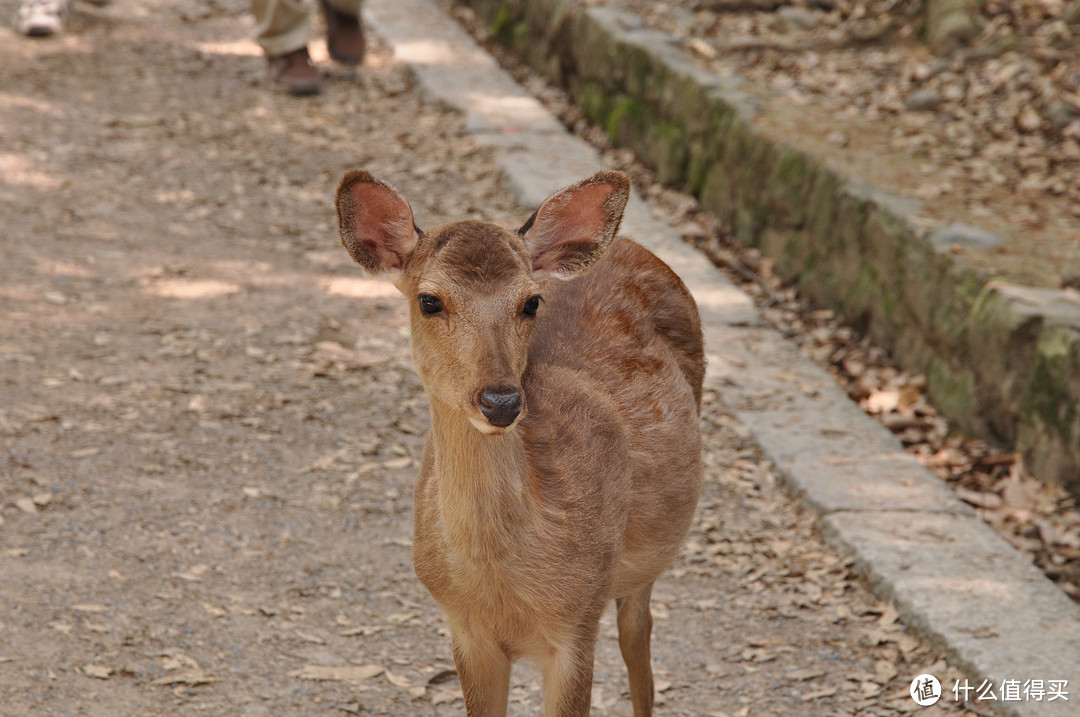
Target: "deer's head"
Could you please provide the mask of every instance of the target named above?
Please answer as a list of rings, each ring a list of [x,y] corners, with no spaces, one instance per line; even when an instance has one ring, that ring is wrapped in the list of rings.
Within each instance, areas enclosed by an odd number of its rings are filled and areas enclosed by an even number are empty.
[[[409,299],[414,363],[431,397],[462,413],[483,433],[503,433],[528,410],[521,387],[530,336],[537,321],[544,320],[543,287],[548,278],[567,279],[585,272],[602,256],[616,234],[631,188],[626,174],[604,171],[550,196],[516,233],[489,222],[466,220],[440,225],[423,232],[416,227],[410,205],[393,187],[363,171],[349,171],[340,182],[336,202],[341,239],[355,261],[372,273],[389,273],[400,291]]]

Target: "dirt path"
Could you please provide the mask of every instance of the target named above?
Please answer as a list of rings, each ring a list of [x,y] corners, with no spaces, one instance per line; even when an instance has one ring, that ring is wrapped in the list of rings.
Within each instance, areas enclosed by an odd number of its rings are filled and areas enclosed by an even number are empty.
[[[0,715],[431,715],[463,713],[441,615],[410,568],[411,486],[426,419],[426,402],[408,359],[403,306],[389,283],[362,278],[336,241],[331,193],[342,170],[360,165],[389,178],[412,200],[421,225],[472,215],[512,224],[526,215],[502,193],[491,161],[460,134],[456,118],[421,102],[404,74],[376,52],[358,75],[331,67],[324,95],[303,102],[267,91],[244,0],[193,3],[118,0],[102,11],[79,5],[68,36],[32,43],[0,28],[0,243]],[[656,663],[664,715],[906,715],[911,677],[930,670],[949,686],[958,674],[910,636],[815,537],[813,522],[781,494],[745,433],[710,395],[706,412],[708,483],[691,542],[656,592]],[[595,715],[630,713],[609,616],[598,659]],[[526,668],[515,672],[514,711],[538,713],[539,678]],[[949,699],[920,714],[959,713]],[[10,17],[16,2],[0,0],[0,17]]]

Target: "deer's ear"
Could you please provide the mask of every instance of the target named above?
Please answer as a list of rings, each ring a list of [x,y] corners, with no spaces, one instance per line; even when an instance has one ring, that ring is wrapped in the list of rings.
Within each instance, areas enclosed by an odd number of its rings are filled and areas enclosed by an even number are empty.
[[[419,236],[409,204],[394,188],[365,171],[353,170],[345,174],[339,184],[336,197],[336,206],[341,240],[355,261],[372,273],[401,271],[408,256],[418,244]]]
[[[630,180],[626,174],[610,171],[602,171],[585,180],[559,191],[544,201],[534,214],[519,231],[531,253],[533,271],[566,278],[585,272],[601,257],[616,235],[630,194]]]

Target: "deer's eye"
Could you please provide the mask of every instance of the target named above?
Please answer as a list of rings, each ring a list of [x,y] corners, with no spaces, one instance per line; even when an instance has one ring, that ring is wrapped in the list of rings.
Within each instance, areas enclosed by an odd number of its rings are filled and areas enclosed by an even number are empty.
[[[522,308],[522,312],[525,316],[532,317],[536,316],[542,298],[538,295],[534,295],[527,300]]]
[[[443,309],[443,305],[440,299],[432,295],[422,294],[418,297],[421,310],[425,315],[432,315],[440,313]]]

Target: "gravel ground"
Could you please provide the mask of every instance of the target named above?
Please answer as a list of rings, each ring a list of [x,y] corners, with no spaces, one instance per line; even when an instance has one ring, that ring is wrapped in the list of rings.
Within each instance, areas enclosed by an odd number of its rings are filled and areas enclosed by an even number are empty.
[[[328,79],[323,96],[297,101],[266,88],[244,0],[204,2],[118,0],[103,10],[77,4],[67,36],[32,42],[0,28],[0,201],[4,206],[0,289],[0,715],[437,715],[463,712],[442,616],[410,568],[411,486],[428,413],[420,385],[409,363],[404,306],[389,283],[363,278],[337,243],[332,206],[334,183],[345,169],[362,166],[393,181],[411,200],[421,226],[463,216],[517,224],[527,215],[502,192],[492,160],[461,133],[459,119],[419,99],[406,75],[376,49],[359,73],[322,63]],[[932,671],[948,687],[961,676],[932,649],[914,638],[816,536],[815,523],[777,488],[774,473],[712,393],[705,407],[706,488],[689,544],[656,590],[654,651],[663,715],[897,715],[911,712],[908,687],[914,675]],[[610,614],[602,627],[593,707],[598,716],[630,713]],[[537,673],[520,669],[511,694],[515,713],[536,714],[540,705]],[[923,715],[963,714],[948,697]],[[0,17],[10,17],[17,2],[0,0]]]

